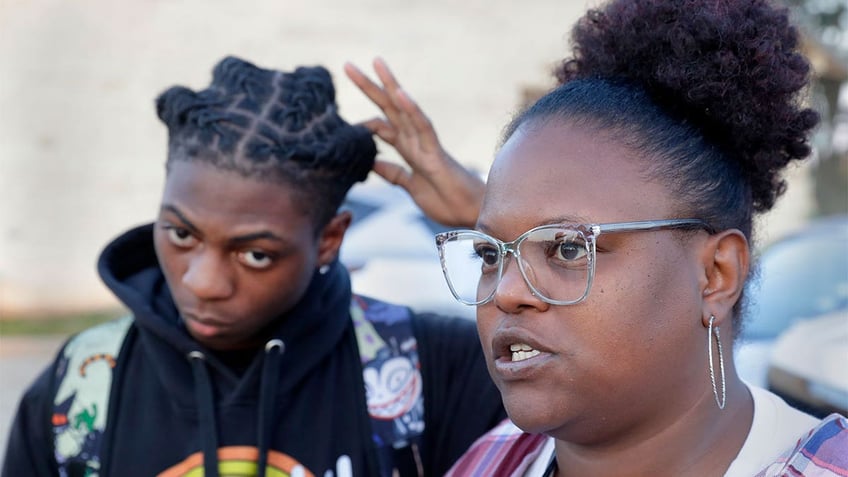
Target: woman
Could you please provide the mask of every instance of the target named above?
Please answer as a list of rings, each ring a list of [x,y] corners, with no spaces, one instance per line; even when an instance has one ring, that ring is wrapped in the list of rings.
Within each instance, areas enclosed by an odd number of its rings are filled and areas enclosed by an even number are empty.
[[[157,112],[169,132],[166,180],[157,222],[127,232],[105,248],[98,267],[105,282],[132,312],[133,317],[90,329],[71,339],[22,400],[10,438],[2,476],[126,476],[239,475],[299,475],[370,476],[443,474],[470,444],[504,417],[498,393],[486,375],[473,323],[412,314],[407,308],[353,296],[348,273],[336,258],[352,214],[337,211],[351,185],[368,175],[377,152],[370,131],[346,123],[338,114],[330,74],[320,66],[287,72],[263,69],[231,56],[215,66],[211,85],[200,92],[174,86],[157,98]]]
[[[779,174],[791,162],[809,155],[808,135],[819,119],[814,111],[802,106],[798,96],[807,85],[809,65],[797,51],[798,37],[785,12],[761,0],[615,0],[581,18],[573,32],[574,54],[557,69],[560,85],[514,119],[493,162],[478,215],[476,200],[451,209],[462,226],[463,217],[475,216],[476,229],[441,233],[436,238],[447,280],[458,301],[477,306],[478,330],[491,377],[499,388],[510,420],[484,437],[455,465],[449,475],[579,476],[634,475],[844,475],[848,466],[848,421],[837,414],[821,422],[786,405],[778,396],[742,382],[733,367],[733,341],[742,325],[743,288],[749,273],[753,215],[769,210],[786,187]],[[470,179],[443,150],[422,113],[402,90],[381,61],[375,63],[384,87],[380,88],[350,65],[347,74],[385,111],[386,119],[368,123],[375,132],[397,147],[413,168],[412,173],[384,164],[378,172],[422,199],[422,206],[439,207],[437,198]]]

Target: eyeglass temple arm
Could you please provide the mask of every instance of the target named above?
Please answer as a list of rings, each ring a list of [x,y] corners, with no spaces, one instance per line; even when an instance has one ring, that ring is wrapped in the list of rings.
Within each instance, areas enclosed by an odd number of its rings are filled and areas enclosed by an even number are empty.
[[[605,232],[624,232],[647,231],[672,228],[695,228],[699,227],[704,229],[711,234],[716,232],[709,224],[700,219],[666,219],[662,220],[640,221],[606,224],[597,224],[590,227],[594,235],[599,235]]]

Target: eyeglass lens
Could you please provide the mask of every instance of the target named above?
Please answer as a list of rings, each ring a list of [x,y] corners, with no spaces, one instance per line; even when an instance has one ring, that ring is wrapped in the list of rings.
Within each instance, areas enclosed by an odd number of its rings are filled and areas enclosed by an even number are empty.
[[[518,261],[521,272],[533,292],[549,300],[560,302],[576,301],[584,295],[589,283],[590,253],[586,239],[580,231],[558,227],[536,229],[524,235],[516,241]],[[459,300],[467,304],[478,304],[490,300],[500,282],[501,277],[514,262],[507,257],[505,263],[503,250],[511,248],[513,244],[504,244],[484,234],[464,232],[455,235],[443,242],[441,248],[444,271],[450,287]]]

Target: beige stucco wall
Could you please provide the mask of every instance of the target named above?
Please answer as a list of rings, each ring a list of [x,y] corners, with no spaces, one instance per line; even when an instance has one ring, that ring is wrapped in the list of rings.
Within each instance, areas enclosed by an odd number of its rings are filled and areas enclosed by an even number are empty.
[[[500,129],[519,101],[521,87],[547,85],[550,66],[566,52],[566,31],[587,5],[583,0],[462,0],[370,0],[354,2],[339,0],[262,0],[242,2],[215,0],[149,0],[129,2],[106,0],[0,0],[0,318],[26,313],[108,307],[115,303],[96,277],[94,266],[99,249],[110,239],[128,227],[153,219],[163,179],[165,134],[153,111],[153,97],[175,82],[197,88],[207,84],[213,64],[226,53],[240,55],[262,66],[288,69],[300,64],[324,64],[335,74],[342,113],[352,121],[376,115],[376,110],[346,81],[340,69],[347,59],[365,67],[375,54],[388,59],[407,88],[431,115],[446,146],[467,164],[486,170]],[[789,215],[803,217],[810,204],[803,185],[793,192]],[[780,219],[771,224],[777,235],[797,221]]]

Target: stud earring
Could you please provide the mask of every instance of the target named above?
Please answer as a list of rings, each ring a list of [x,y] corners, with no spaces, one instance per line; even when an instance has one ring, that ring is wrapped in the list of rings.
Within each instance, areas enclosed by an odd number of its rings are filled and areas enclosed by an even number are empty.
[[[322,275],[326,274],[329,270],[330,269],[330,265],[329,264],[325,264],[321,266],[320,266],[318,272]]]

